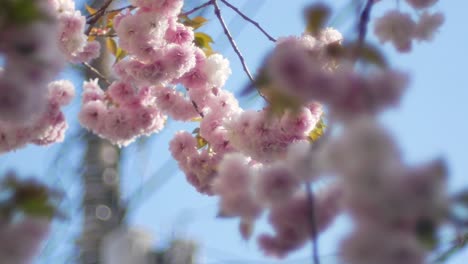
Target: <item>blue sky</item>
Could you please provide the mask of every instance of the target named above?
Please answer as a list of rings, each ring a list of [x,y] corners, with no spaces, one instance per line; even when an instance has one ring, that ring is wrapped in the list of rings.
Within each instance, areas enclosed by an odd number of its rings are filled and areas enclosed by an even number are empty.
[[[388,111],[381,118],[397,138],[408,162],[414,164],[442,156],[446,158],[450,169],[449,190],[453,192],[467,187],[468,164],[466,155],[468,144],[468,84],[466,63],[468,42],[468,33],[463,23],[468,7],[468,2],[443,0],[432,10],[444,12],[447,20],[433,42],[413,45],[414,51],[408,54],[398,54],[387,44],[383,48],[393,66],[411,73],[411,83],[399,109]],[[156,245],[163,245],[173,236],[194,239],[200,243],[202,258],[206,264],[229,263],[307,263],[310,254],[309,246],[299,251],[285,261],[277,262],[264,258],[254,243],[243,241],[237,231],[237,221],[216,219],[217,199],[200,195],[187,183],[168,154],[168,142],[176,130],[192,130],[194,126],[170,121],[167,129],[158,135],[153,135],[146,145],[136,143],[124,150],[123,196],[131,201],[131,213],[127,223],[150,230],[156,240]],[[73,119],[66,143],[67,149],[62,156],[61,167],[48,171],[48,166],[62,146],[57,145],[44,148],[29,146],[21,150],[0,157],[0,170],[14,168],[24,175],[37,175],[49,182],[67,188],[67,204],[72,212],[77,213],[80,196],[78,162],[82,147],[74,135],[76,131],[76,107],[70,107],[67,111],[68,119]],[[242,9],[261,24],[272,36],[277,37],[301,34],[304,28],[302,13],[303,7],[312,2],[304,0],[277,1],[255,0],[237,0],[231,2]],[[229,9],[225,9],[224,16],[230,26],[250,68],[253,72],[273,46],[257,29],[239,19]],[[230,60],[233,73],[225,88],[233,92],[242,89],[248,80],[235,54],[222,34],[220,26],[209,11],[206,15],[211,21],[201,30],[210,34],[215,40],[214,49],[220,52]],[[340,217],[332,229],[320,236],[320,253],[323,257],[323,263],[336,263],[336,246],[339,237],[349,229],[349,221],[344,217]],[[53,236],[65,250],[69,250],[74,242],[69,240],[79,231],[79,219],[72,217],[69,223],[58,224],[58,229],[65,230],[70,234]],[[335,19],[335,24],[343,33],[345,38],[354,37],[354,12],[348,11],[339,19]],[[377,6],[372,15],[373,19],[390,7],[395,7],[395,1],[387,0]],[[336,11],[342,10],[351,0],[332,1]],[[468,255],[466,251],[456,256],[450,263],[464,263]],[[260,108],[259,104],[244,98],[241,105],[247,108]],[[63,75],[74,80],[77,86],[81,83],[70,70]],[[258,227],[259,231],[270,230],[263,220]],[[51,249],[51,254],[61,254],[59,250],[54,253]],[[370,33],[370,41],[376,41]],[[75,106],[80,101],[76,97]],[[146,188],[140,189],[143,182]],[[76,168],[70,171],[69,166]]]

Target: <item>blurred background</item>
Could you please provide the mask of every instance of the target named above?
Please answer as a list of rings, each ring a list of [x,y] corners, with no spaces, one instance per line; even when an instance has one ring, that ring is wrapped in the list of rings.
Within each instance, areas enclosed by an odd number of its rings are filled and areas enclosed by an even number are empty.
[[[83,262],[82,245],[98,238],[100,233],[121,226],[134,227],[153,238],[152,246],[158,250],[167,250],[175,240],[193,241],[197,248],[196,263],[211,264],[260,263],[311,263],[309,244],[284,260],[274,260],[264,257],[254,241],[244,241],[238,231],[238,219],[217,219],[217,198],[202,195],[189,185],[168,151],[168,143],[177,130],[193,131],[197,123],[185,123],[169,120],[166,127],[161,133],[139,139],[128,147],[117,149],[86,133],[78,124],[77,115],[79,110],[81,85],[87,75],[80,67],[70,67],[59,77],[72,80],[78,91],[73,103],[65,109],[69,127],[64,143],[46,147],[28,146],[17,151],[0,156],[0,174],[12,169],[23,177],[35,177],[65,193],[59,208],[68,216],[63,220],[55,220],[52,231],[35,263],[79,263]],[[385,113],[381,118],[397,139],[407,161],[412,165],[441,156],[447,160],[450,173],[448,189],[452,193],[465,189],[468,185],[468,162],[467,158],[468,136],[468,82],[466,68],[468,33],[464,24],[468,1],[441,1],[432,9],[445,13],[446,21],[432,43],[415,44],[410,54],[397,54],[391,46],[385,45],[383,49],[392,66],[411,73],[411,84],[399,108]],[[302,34],[305,28],[303,8],[316,1],[306,0],[274,1],[270,0],[232,0],[231,3],[258,22],[275,38]],[[258,30],[220,2],[223,15],[253,74],[274,46]],[[233,73],[224,88],[237,94],[248,84],[248,79],[213,13],[212,7],[208,7],[194,14],[203,16],[210,21],[199,30],[210,35],[214,41],[213,49],[229,59]],[[360,1],[350,0],[325,1],[333,7],[334,15],[329,26],[339,29],[347,40],[356,37],[356,7]],[[343,215],[318,240],[322,263],[339,263],[336,246],[340,239],[350,228],[350,221]],[[262,109],[263,102],[259,96],[238,97],[243,108]],[[390,7],[394,8],[398,1],[382,1],[373,10],[371,19],[379,16]],[[448,263],[467,263],[468,251],[460,251]],[[204,2],[203,0],[186,0],[185,11]],[[266,219],[256,226],[256,232],[269,230]],[[373,36],[371,23],[368,37],[371,42],[378,43]],[[77,4],[85,14],[84,0],[77,0]],[[117,1],[116,7],[127,5]]]

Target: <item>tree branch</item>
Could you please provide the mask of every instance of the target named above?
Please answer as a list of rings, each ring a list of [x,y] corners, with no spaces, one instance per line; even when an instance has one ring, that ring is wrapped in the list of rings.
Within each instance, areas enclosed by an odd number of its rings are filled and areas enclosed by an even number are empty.
[[[255,21],[246,15],[236,7],[226,0],[221,0],[221,2],[222,2],[237,13],[245,20],[249,22],[258,28],[270,41],[275,42],[276,42],[276,39],[274,38],[261,27],[258,22]]]
[[[315,197],[312,191],[311,186],[309,182],[306,182],[306,186],[307,198],[310,205],[310,211],[309,215],[311,227],[311,235],[310,233],[312,244],[312,255],[313,263],[316,264],[320,264],[320,261],[318,251],[318,246],[317,237],[318,233],[317,230],[317,226],[315,212]]]
[[[110,6],[113,1],[114,0],[107,0],[99,10],[94,14],[93,14],[92,18],[87,21],[88,26],[89,25],[85,33],[87,36],[90,33],[95,23],[105,14],[106,14],[106,9]]]
[[[113,12],[118,12],[122,11],[126,9],[131,9],[131,10],[136,8],[137,7],[130,5],[129,5],[119,8],[111,10],[105,11],[103,15],[106,15]],[[89,20],[98,14],[99,11],[96,12],[96,13],[88,15],[86,18],[88,20]]]
[[[199,114],[201,118],[204,118],[204,116],[203,112],[201,112],[198,106],[195,101],[191,100],[193,101],[191,101],[193,106],[194,106],[194,108],[198,114]]]
[[[358,37],[358,41],[359,47],[363,47],[362,46],[365,40],[367,32],[367,27],[370,19],[370,15],[374,2],[374,0],[367,0],[366,4],[360,16],[360,19],[358,25],[358,30],[359,34]]]
[[[182,14],[180,15],[187,16],[195,12],[212,4],[213,4],[213,1],[211,0],[209,0],[199,6],[196,7],[186,12],[182,13],[180,13]]]
[[[217,3],[217,0],[211,0],[210,2],[214,5],[215,14],[223,28],[224,32],[235,52],[239,58],[240,61],[245,72],[253,84],[254,80],[247,66],[244,58],[242,54],[238,48],[236,43],[233,38],[229,30],[226,25],[224,20],[221,14],[221,11]]]
[[[87,68],[87,69],[91,71],[105,82],[106,82],[106,84],[110,85],[111,83],[108,79],[95,68],[91,65],[90,64],[85,62],[85,63],[82,64]]]

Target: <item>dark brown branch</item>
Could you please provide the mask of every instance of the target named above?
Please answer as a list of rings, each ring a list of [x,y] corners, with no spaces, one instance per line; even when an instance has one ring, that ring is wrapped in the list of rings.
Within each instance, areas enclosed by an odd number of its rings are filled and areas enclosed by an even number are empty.
[[[204,3],[186,12],[182,13],[181,14],[181,15],[186,16],[187,16],[195,12],[212,4],[213,4],[212,1],[213,0],[209,0]]]
[[[102,74],[95,68],[91,65],[90,64],[85,62],[85,63],[82,64],[85,66],[85,67],[96,75],[109,85],[112,83]]]
[[[113,1],[114,0],[107,0],[99,10],[94,14],[93,13],[93,17],[87,21],[88,26],[89,25],[85,33],[87,35],[89,34],[94,26],[94,24],[98,22],[98,21],[102,16],[106,14],[106,9],[110,6]]]
[[[92,33],[88,34],[88,36],[93,37],[105,37],[103,38],[109,37],[114,38],[112,37],[117,37],[117,34],[113,33],[111,34],[105,33],[107,34],[101,34]]]
[[[366,36],[367,32],[367,28],[369,23],[371,11],[375,0],[367,0],[366,4],[360,16],[359,22],[358,25],[358,46],[361,47],[363,46]]]
[[[193,106],[194,106],[194,108],[198,114],[199,114],[201,118],[204,118],[204,114],[200,111],[198,105],[194,102],[196,101],[191,100],[193,101],[191,101]]]
[[[320,264],[320,260],[318,246],[318,233],[316,217],[316,200],[311,185],[309,181],[305,182],[306,186],[306,191],[308,202],[310,206],[309,219],[311,227],[311,231],[310,235],[312,244],[312,258],[314,264]],[[310,148],[310,153],[315,151],[319,151],[319,148],[327,141],[330,136],[332,132],[332,127],[333,123],[332,120],[328,120],[328,127],[325,132],[320,138],[313,142]]]
[[[122,11],[126,9],[130,9],[131,10],[137,7],[130,5],[128,5],[120,8],[119,8],[111,10],[105,11],[103,15],[106,15],[114,12],[118,12]],[[98,10],[96,13],[88,15],[86,18],[88,20],[89,20],[98,14]]]
[[[221,0],[221,2],[222,2],[237,13],[245,20],[249,22],[258,28],[270,41],[275,42],[276,42],[276,39],[274,38],[261,27],[258,22],[255,21],[246,15],[236,7],[226,0]]]
[[[247,66],[244,58],[232,36],[228,28],[227,27],[225,22],[221,14],[221,11],[218,5],[216,0],[210,0],[214,7],[215,13],[215,14],[223,28],[224,32],[235,52],[239,58],[240,61],[244,70],[244,71],[252,82],[253,84],[254,80]]]

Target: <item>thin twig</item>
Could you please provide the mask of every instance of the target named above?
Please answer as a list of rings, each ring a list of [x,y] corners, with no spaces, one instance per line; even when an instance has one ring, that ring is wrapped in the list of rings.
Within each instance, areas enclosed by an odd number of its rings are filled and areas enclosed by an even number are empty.
[[[221,11],[218,5],[216,0],[210,0],[214,7],[215,13],[215,14],[223,28],[224,32],[235,52],[239,58],[245,73],[247,74],[247,75],[253,84],[254,83],[254,79],[251,74],[247,66],[244,58],[242,54],[238,48],[236,43],[233,38],[229,30],[226,25],[224,20],[221,14]]]
[[[209,0],[199,6],[196,7],[186,12],[182,13],[181,14],[181,15],[186,16],[187,16],[195,12],[212,4],[213,4],[212,1],[213,0]]]
[[[199,114],[201,118],[204,118],[204,114],[200,111],[198,106],[195,101],[191,100],[193,101],[191,101],[193,106],[194,106],[194,108],[198,114]]]
[[[309,219],[311,227],[311,235],[310,233],[312,244],[312,258],[314,264],[320,264],[320,261],[318,245],[318,239],[317,241],[318,234],[315,209],[316,209],[315,198],[310,182],[305,182],[306,186],[306,191],[308,202],[310,206]],[[326,128],[325,133],[318,139],[314,142],[310,148],[310,153],[315,152],[313,151],[318,151],[331,135],[332,132],[333,120],[329,120],[328,124],[328,128]]]
[[[249,22],[258,28],[270,41],[275,42],[276,42],[276,39],[274,38],[261,27],[259,23],[255,21],[246,15],[236,7],[226,0],[221,0],[221,2],[222,2],[236,12],[245,20]]]
[[[106,9],[110,6],[113,1],[114,0],[107,0],[103,5],[94,15],[87,23],[89,25],[85,33],[87,35],[90,33],[95,23],[106,13]]]
[[[122,11],[126,9],[131,9],[131,10],[137,7],[133,6],[134,5],[128,5],[120,8],[119,8],[111,10],[105,11],[103,15],[106,15],[114,12],[118,12]],[[96,13],[88,15],[86,18],[88,20],[89,20],[95,16],[96,16],[98,12],[96,12]]]
[[[105,33],[107,34],[101,34],[91,33],[87,36],[92,37],[109,37],[114,38],[112,37],[117,37],[117,34],[115,33],[109,34]]]
[[[111,83],[108,79],[95,68],[88,63],[84,62],[83,64],[87,69],[91,71],[105,82],[106,82],[106,84],[110,85]]]
[[[309,214],[311,226],[311,234],[310,234],[312,242],[312,255],[313,263],[316,264],[320,264],[320,260],[318,252],[318,248],[317,237],[318,233],[317,230],[317,226],[315,212],[315,197],[312,191],[310,183],[306,182],[306,186],[307,198],[310,205],[310,212]]]
[[[360,19],[358,25],[358,30],[359,34],[358,39],[358,47],[362,47],[364,43],[366,37],[367,31],[367,27],[370,19],[370,15],[374,2],[374,0],[367,0],[366,4],[360,16]]]

